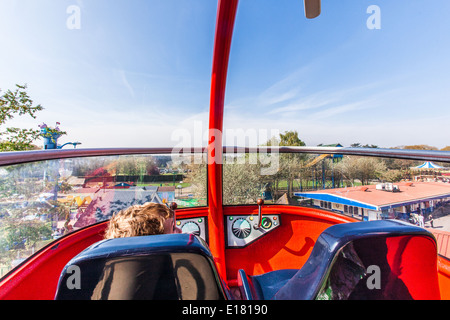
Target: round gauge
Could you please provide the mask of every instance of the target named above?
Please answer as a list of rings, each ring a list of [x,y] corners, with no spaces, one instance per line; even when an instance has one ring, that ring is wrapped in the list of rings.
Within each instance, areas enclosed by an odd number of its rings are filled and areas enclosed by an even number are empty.
[[[234,235],[238,238],[242,239],[246,238],[250,235],[251,231],[251,226],[249,222],[245,219],[243,218],[238,218],[240,219],[235,220],[232,225],[232,231]]]
[[[188,221],[181,227],[182,233],[193,234],[197,236],[200,236],[200,226],[196,223],[192,221]]]
[[[272,225],[272,220],[269,218],[268,217],[264,217],[263,219],[262,217],[262,221],[261,226],[265,229],[269,229]]]

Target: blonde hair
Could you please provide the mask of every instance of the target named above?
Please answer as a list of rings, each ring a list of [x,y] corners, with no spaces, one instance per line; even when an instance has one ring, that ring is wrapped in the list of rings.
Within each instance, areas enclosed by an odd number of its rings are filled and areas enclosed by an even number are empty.
[[[105,233],[104,239],[150,235],[160,234],[164,234],[164,221],[174,216],[173,211],[165,205],[148,202],[142,205],[136,205],[120,211],[111,218]]]

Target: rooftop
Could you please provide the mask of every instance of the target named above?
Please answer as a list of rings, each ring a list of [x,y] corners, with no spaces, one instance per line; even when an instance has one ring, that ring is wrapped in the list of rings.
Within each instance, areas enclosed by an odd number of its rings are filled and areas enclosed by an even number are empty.
[[[394,192],[390,191],[377,189],[377,185],[368,185],[355,187],[345,188],[327,189],[309,192],[298,192],[294,194],[297,196],[301,196],[314,199],[339,203],[346,205],[358,206],[369,209],[378,210],[382,208],[389,208],[441,198],[450,197],[450,184],[441,182],[402,182],[392,184],[398,187],[398,191]]]

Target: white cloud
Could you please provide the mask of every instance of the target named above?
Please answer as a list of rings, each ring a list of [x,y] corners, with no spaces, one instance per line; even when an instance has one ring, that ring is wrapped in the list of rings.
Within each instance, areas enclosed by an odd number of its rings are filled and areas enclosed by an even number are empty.
[[[132,98],[135,98],[135,92],[128,80],[126,75],[125,70],[116,70],[117,73],[123,86],[127,89],[129,93]]]

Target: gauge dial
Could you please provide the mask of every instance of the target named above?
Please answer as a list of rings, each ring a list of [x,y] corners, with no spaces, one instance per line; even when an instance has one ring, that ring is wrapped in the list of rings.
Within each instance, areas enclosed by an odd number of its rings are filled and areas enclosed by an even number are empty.
[[[261,226],[265,229],[269,229],[272,225],[272,220],[269,218],[268,217],[264,217],[263,219],[262,217],[262,221]]]
[[[232,225],[232,231],[235,236],[240,239],[242,239],[246,238],[250,235],[251,231],[251,226],[249,222],[245,219],[244,218],[240,218],[236,220],[235,220]]]
[[[200,236],[200,226],[196,223],[192,221],[188,221],[181,227],[182,233],[184,233],[193,234],[197,236]]]

